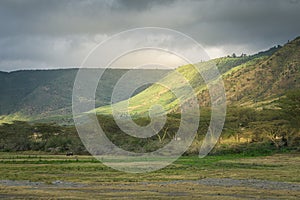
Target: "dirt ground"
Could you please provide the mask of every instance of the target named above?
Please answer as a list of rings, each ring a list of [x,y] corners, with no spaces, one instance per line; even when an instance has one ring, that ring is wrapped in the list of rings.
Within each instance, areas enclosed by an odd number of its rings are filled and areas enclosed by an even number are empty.
[[[103,183],[94,185],[59,181],[55,181],[49,184],[41,182],[20,181],[2,180],[0,182],[0,198],[7,199],[85,199],[89,197],[93,199],[117,199],[121,198],[128,199],[300,199],[300,184],[270,181],[264,180],[243,180],[224,178],[226,179],[209,178],[198,180],[186,180],[162,182],[149,182],[127,183]]]

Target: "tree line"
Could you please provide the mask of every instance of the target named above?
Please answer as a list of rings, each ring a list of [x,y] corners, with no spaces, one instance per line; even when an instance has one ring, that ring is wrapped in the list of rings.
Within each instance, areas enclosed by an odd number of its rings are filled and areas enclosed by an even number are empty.
[[[222,145],[231,148],[228,141],[230,141],[235,144],[263,144],[272,149],[276,150],[284,148],[299,150],[300,142],[300,90],[294,90],[288,92],[276,102],[276,107],[272,109],[265,109],[257,110],[253,108],[228,107],[224,128],[217,147]],[[16,121],[11,124],[4,124],[0,125],[0,151],[44,151],[54,153],[74,152],[74,154],[88,154],[78,135],[74,126],[62,126],[52,123],[31,123],[20,121]],[[119,128],[112,116],[98,116],[99,122],[108,137],[113,143],[126,150],[137,152],[149,152],[154,151],[165,145],[173,139],[177,139],[176,134],[180,125],[181,115],[176,113],[167,114],[167,121],[163,128],[154,136],[147,138],[136,138],[128,135]],[[202,140],[207,132],[211,114],[209,108],[201,108],[201,113],[199,127],[194,142],[188,150],[186,154],[197,154]],[[134,119],[136,123],[142,126],[146,126],[150,122],[150,118],[145,117]]]

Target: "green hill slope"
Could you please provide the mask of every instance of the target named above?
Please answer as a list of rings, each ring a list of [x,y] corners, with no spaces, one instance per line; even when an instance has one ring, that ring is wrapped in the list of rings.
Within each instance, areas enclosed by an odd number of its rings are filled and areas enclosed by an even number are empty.
[[[133,97],[129,101],[129,112],[133,115],[148,115],[148,110],[155,104],[159,104],[168,112],[176,112],[178,109],[178,98],[166,87],[161,85],[169,85],[179,90],[184,88],[185,82],[178,78],[178,73],[187,80],[194,90],[199,99],[203,105],[207,106],[209,98],[203,79],[199,74],[196,68],[202,71],[210,67],[213,61],[216,65],[216,66],[224,78],[226,79],[230,74],[235,73],[244,68],[251,69],[252,66],[256,66],[258,63],[263,62],[270,58],[270,56],[282,48],[278,46],[251,56],[231,57],[218,58],[207,62],[203,62],[192,65],[188,65],[180,67],[173,72],[169,74],[160,81],[161,84],[155,84]],[[105,106],[96,109],[97,114],[111,114],[112,111],[110,106]],[[126,108],[126,102],[121,102],[114,105],[116,109],[123,113]],[[188,100],[186,96],[179,97]],[[236,81],[240,78],[236,76]],[[224,80],[226,84],[229,80]]]

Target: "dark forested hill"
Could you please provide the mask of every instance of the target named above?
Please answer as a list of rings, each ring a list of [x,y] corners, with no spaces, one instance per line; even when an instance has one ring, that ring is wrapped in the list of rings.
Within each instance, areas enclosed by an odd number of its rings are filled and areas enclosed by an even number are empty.
[[[66,115],[71,114],[72,92],[74,82],[78,69],[60,69],[56,70],[29,70],[10,72],[0,72],[0,116],[11,115],[17,115],[20,117],[28,117],[32,118],[39,117],[47,117],[55,115]],[[121,76],[127,72],[127,69],[106,69],[101,79],[101,84],[99,84],[96,94],[96,106],[102,106],[108,104],[110,101],[112,91],[114,86]],[[139,76],[134,79],[128,81],[128,85],[134,83],[136,80],[146,76],[151,76],[161,78],[169,72],[169,70],[151,69],[137,69]],[[136,92],[137,93],[145,89],[147,85],[138,89]]]

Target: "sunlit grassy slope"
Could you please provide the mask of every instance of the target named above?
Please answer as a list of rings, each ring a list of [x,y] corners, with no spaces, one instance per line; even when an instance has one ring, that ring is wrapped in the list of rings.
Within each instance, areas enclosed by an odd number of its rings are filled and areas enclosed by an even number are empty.
[[[282,47],[272,48],[268,51],[262,52],[251,56],[235,57],[227,57],[215,59],[207,62],[203,62],[192,65],[188,65],[180,67],[162,79],[160,83],[171,86],[179,90],[184,88],[185,82],[178,78],[178,73],[187,80],[192,87],[199,100],[201,106],[209,106],[210,102],[210,98],[208,92],[201,76],[196,69],[197,68],[203,71],[211,66],[213,61],[221,73],[225,85],[225,89],[227,100],[227,105],[239,105],[259,108],[270,107],[273,101],[284,95],[287,90],[300,87],[300,76],[299,72],[300,52],[300,36],[294,40],[288,43]],[[155,84],[144,91],[129,99],[129,111],[132,116],[137,115],[147,115],[150,108],[156,104],[160,104],[168,112],[178,111],[179,99],[190,98],[186,96],[180,96],[177,98],[169,89],[158,84]],[[111,114],[111,106],[105,106],[96,109],[97,114]],[[126,102],[122,101],[114,105],[116,110],[123,111],[127,109]]]
[[[252,56],[238,57],[234,58],[230,57],[219,58],[207,62],[203,62],[192,65],[188,65],[182,66],[170,73],[165,77],[158,83],[153,85],[142,92],[133,97],[129,99],[129,111],[131,115],[143,115],[148,113],[148,111],[153,105],[158,104],[162,106],[168,112],[176,111],[179,103],[180,99],[184,101],[189,100],[189,96],[182,92],[178,99],[173,92],[176,91],[184,90],[187,83],[192,87],[196,96],[202,91],[206,89],[205,84],[200,72],[203,72],[210,69],[213,65],[217,67],[221,74],[227,74],[235,70],[252,65],[258,62],[267,58],[268,56],[263,53],[263,54]],[[111,106],[105,106],[96,109],[97,114],[112,114]],[[123,101],[118,103],[114,105],[118,111],[124,111],[127,107],[127,102]]]
[[[31,119],[27,116],[25,116],[20,113],[13,113],[15,114],[7,115],[1,115],[0,118],[0,124],[6,123],[10,123],[14,121],[30,121]]]

